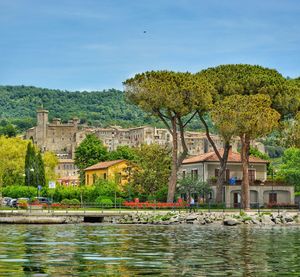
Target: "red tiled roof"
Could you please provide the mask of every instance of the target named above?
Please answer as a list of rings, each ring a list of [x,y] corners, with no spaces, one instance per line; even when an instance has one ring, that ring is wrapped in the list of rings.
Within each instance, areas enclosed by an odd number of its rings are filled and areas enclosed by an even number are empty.
[[[189,158],[185,159],[183,162],[183,164],[197,163],[200,162],[219,162],[219,160],[217,156],[214,151],[212,152],[210,152],[196,156]],[[241,157],[240,153],[230,151],[228,157],[228,162],[231,163],[241,163]],[[250,156],[249,158],[249,162],[252,163],[269,163],[269,161],[261,159],[257,157]],[[219,150],[221,157],[223,154],[224,150],[222,149]]]
[[[100,169],[104,169],[121,162],[125,160],[116,160],[112,161],[100,162],[85,169],[84,169],[85,171],[92,170]]]

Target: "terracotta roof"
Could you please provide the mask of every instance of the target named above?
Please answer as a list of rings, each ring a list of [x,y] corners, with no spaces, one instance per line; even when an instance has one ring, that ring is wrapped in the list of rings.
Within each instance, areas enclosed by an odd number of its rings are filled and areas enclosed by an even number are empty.
[[[121,162],[125,160],[115,160],[113,161],[100,162],[85,169],[84,169],[85,171],[99,169],[104,169]]]
[[[212,152],[210,152],[196,156],[189,158],[185,159],[183,162],[183,164],[197,163],[200,162],[218,162],[219,160],[217,156],[214,151]],[[241,158],[240,153],[230,151],[228,157],[228,162],[231,163],[241,163]],[[252,163],[269,163],[269,161],[261,159],[257,157],[250,156],[249,158],[249,162]],[[224,150],[222,149],[219,150],[222,157]]]

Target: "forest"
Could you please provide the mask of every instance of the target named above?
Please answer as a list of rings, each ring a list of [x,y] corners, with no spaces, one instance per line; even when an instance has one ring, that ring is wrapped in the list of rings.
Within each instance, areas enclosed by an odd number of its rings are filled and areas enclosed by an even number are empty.
[[[85,91],[67,91],[39,88],[32,86],[0,86],[0,124],[2,127],[10,124],[16,125],[19,133],[35,125],[36,121],[36,112],[37,108],[43,107],[49,111],[49,119],[58,117],[65,121],[73,117],[77,117],[81,119],[81,123],[86,123],[94,126],[105,127],[112,125],[127,127],[144,125],[163,126],[156,118],[144,112],[132,104],[128,103],[125,99],[124,92],[113,89],[89,92]],[[192,126],[194,129],[198,126]]]

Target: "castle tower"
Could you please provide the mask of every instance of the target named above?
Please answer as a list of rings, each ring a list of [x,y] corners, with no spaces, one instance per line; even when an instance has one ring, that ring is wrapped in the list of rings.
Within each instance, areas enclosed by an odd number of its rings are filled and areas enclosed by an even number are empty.
[[[47,133],[48,115],[48,111],[43,109],[39,109],[38,111],[37,109],[37,118],[36,137],[37,145],[39,146],[42,151],[46,151]]]

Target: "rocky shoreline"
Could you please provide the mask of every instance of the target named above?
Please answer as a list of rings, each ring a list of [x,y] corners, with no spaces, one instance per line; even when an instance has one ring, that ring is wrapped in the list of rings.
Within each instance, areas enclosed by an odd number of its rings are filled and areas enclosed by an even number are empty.
[[[94,223],[125,224],[173,225],[185,224],[206,225],[213,224],[229,226],[246,225],[296,225],[300,225],[300,212],[289,212],[285,211],[277,212],[263,212],[259,213],[251,212],[247,213],[243,212],[238,213],[220,212],[196,212],[192,213],[182,212],[148,212],[145,211],[141,212],[132,212],[124,214],[105,215],[101,214],[91,215],[57,215],[29,214],[25,215],[15,214],[4,214],[0,216],[0,224],[75,224],[87,222]]]
[[[192,224],[200,225],[217,224],[228,226],[235,226],[243,224],[252,225],[300,225],[300,213],[290,213],[283,211],[279,213],[272,213],[264,212],[253,214],[255,213],[246,213],[244,212],[232,214],[217,212],[210,213],[206,212],[185,213],[175,212],[170,212],[165,214],[149,213],[135,213],[118,217],[113,219],[112,223],[123,224],[150,224],[159,225]]]

